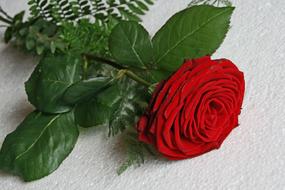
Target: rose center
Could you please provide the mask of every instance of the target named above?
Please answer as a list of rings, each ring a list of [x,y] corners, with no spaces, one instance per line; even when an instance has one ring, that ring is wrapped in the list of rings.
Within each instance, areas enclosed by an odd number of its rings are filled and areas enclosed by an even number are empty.
[[[204,135],[208,140],[209,141],[216,141],[219,137],[220,135],[224,125],[224,121],[226,120],[226,116],[223,104],[220,102],[216,100],[211,100],[208,104],[206,109],[205,111],[204,120],[204,124],[202,128],[202,132]]]

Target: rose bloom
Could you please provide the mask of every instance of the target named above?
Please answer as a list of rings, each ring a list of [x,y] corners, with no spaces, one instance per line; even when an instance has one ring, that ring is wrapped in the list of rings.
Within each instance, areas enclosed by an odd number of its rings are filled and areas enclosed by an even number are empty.
[[[145,113],[140,119],[137,125],[137,129],[139,134],[139,140],[154,145],[159,152],[170,160],[176,160],[195,157],[219,147],[232,130],[238,125],[238,117],[243,101],[245,84],[243,73],[230,61],[225,59],[213,60],[208,56],[201,58],[187,61],[174,73],[166,80],[159,83],[156,88],[149,106]]]

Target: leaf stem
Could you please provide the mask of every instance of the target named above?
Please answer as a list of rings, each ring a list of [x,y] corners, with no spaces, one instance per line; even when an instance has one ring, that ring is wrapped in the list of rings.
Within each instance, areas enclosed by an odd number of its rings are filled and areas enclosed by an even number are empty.
[[[129,70],[123,70],[123,71],[126,75],[127,76],[132,79],[138,82],[139,83],[140,83],[148,87],[152,85],[151,83],[145,80],[137,75],[133,72]]]
[[[124,74],[135,81],[144,85],[148,87],[152,85],[153,84],[149,82],[140,77],[136,74],[130,70],[127,69],[129,68],[124,67],[112,60],[101,57],[91,54],[83,54],[83,55],[85,58],[93,60],[107,64],[119,70],[120,74]]]
[[[98,55],[88,54],[83,54],[83,56],[84,56],[88,59],[94,60],[100,62],[102,62],[111,66],[115,68],[120,70],[125,69],[126,69],[126,68],[120,65],[114,61],[112,60],[97,56]]]

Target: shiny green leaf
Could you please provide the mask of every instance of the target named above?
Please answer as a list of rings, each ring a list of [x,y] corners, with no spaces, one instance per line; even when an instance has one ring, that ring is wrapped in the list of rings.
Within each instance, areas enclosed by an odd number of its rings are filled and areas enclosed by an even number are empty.
[[[115,83],[111,86],[102,91],[101,91],[88,101],[80,102],[75,108],[75,119],[78,125],[85,127],[91,127],[101,125],[105,125],[109,126],[109,135],[115,135],[129,127],[133,127],[135,124],[137,118],[144,110],[146,106],[149,99],[146,95],[148,90],[126,78],[123,78]]]
[[[113,108],[120,100],[120,91],[119,86],[116,84],[108,88],[97,94],[92,98],[83,102],[80,102],[75,108],[75,120],[78,125],[82,127],[92,127],[100,125],[108,125],[111,114]]]
[[[62,98],[67,88],[76,82],[80,80],[80,76],[81,68],[80,61],[77,57],[71,56],[49,56],[43,58],[35,69],[28,81],[25,83],[26,91],[29,101],[39,110],[43,112],[52,113],[61,113],[69,111],[71,108],[68,103],[64,102]]]
[[[132,21],[123,21],[118,24],[113,30],[110,36],[109,43],[109,48],[112,54],[116,61],[123,65],[135,67],[141,67],[146,68],[152,61],[152,46],[148,32],[141,25],[136,22]]]
[[[46,115],[40,112],[34,112],[29,115],[26,118],[19,126],[16,130],[7,136],[2,146],[0,153],[0,169],[21,176],[26,181],[31,181],[39,179],[48,175],[58,168],[62,162],[69,154],[72,150],[77,140],[79,133],[77,127],[74,122],[73,112],[63,114],[51,115]]]
[[[95,77],[97,78],[93,78],[86,80],[80,81],[74,84],[68,88],[64,94],[64,101],[70,104],[74,104],[80,101],[81,100],[90,98],[93,95],[99,91],[103,88],[107,86],[110,81],[110,78],[108,77]]]
[[[219,8],[207,5],[202,5],[200,6],[194,6],[186,9],[174,15],[155,35],[153,39],[154,52],[155,56],[155,64],[161,69],[165,70],[169,73],[175,71],[183,63],[185,59],[190,59],[213,54],[223,41],[229,28],[231,15],[234,9],[233,7],[227,7]]]

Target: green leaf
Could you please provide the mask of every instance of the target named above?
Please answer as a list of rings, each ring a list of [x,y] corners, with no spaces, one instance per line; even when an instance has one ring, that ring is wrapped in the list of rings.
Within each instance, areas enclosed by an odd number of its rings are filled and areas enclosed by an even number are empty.
[[[169,73],[175,71],[183,63],[185,59],[190,59],[213,54],[223,41],[229,28],[230,20],[231,15],[234,9],[233,7],[225,7],[221,8],[205,5],[195,6],[186,9],[174,15],[155,35],[153,39],[154,52],[155,56],[155,64],[161,69],[165,70]]]
[[[75,119],[76,123],[82,127],[91,127],[101,125],[108,125],[110,121],[109,120],[113,109],[118,103],[121,100],[119,87],[116,82],[115,84],[110,87],[105,89],[92,98],[87,101],[81,102],[75,107]]]
[[[26,41],[26,47],[28,50],[32,50],[36,45],[35,41],[32,39],[30,39]]]
[[[135,67],[147,67],[147,65],[151,64],[152,60],[152,46],[148,32],[141,25],[136,22],[132,21],[123,21],[118,24],[113,30],[110,36],[109,43],[109,48],[113,56],[120,64]]]
[[[20,12],[14,16],[13,21],[13,23],[17,24],[16,25],[20,24],[23,20],[25,12],[26,11],[22,11]]]
[[[101,125],[107,125],[109,128],[109,136],[113,136],[123,131],[127,128],[134,126],[136,122],[138,117],[142,114],[146,106],[149,99],[150,98],[146,95],[148,90],[125,77],[115,83],[114,83],[109,87],[102,91],[98,93],[93,97],[87,101],[81,102],[75,107],[75,119],[78,125],[85,127],[91,127]]]
[[[52,113],[61,113],[69,111],[71,108],[69,104],[65,102],[62,98],[67,88],[76,82],[80,80],[80,74],[81,70],[80,59],[74,56],[67,55],[63,56],[48,56],[43,58],[35,69],[28,81],[25,83],[26,91],[29,101],[39,110],[43,112]]]
[[[36,111],[27,116],[27,117],[19,126],[17,129],[6,137],[0,152],[0,169],[21,176],[26,181],[31,181],[39,179],[48,175],[58,168],[62,162],[69,154],[72,150],[77,140],[79,133],[77,127],[74,123],[74,118],[72,112],[64,114],[52,115],[47,115]]]
[[[13,28],[11,27],[7,27],[7,28],[4,34],[4,39],[5,43],[8,43],[13,37]]]
[[[64,101],[69,104],[74,104],[80,101],[81,100],[90,98],[91,96],[100,91],[100,90],[108,85],[110,81],[110,78],[108,77],[95,77],[97,78],[92,78],[87,80],[83,80],[76,83],[69,87],[64,94]]]
[[[36,50],[36,51],[38,55],[42,55],[43,51],[44,53],[45,47],[42,45],[37,45]]]
[[[87,101],[79,103],[75,108],[75,120],[78,125],[85,128],[98,126],[100,125],[104,125],[108,123],[110,115],[110,110],[112,110],[108,106],[103,104],[95,98],[94,98]]]

